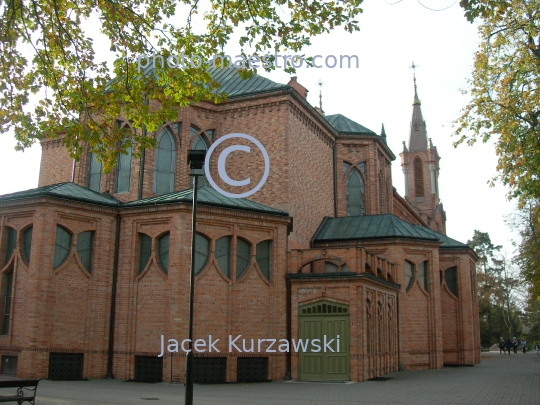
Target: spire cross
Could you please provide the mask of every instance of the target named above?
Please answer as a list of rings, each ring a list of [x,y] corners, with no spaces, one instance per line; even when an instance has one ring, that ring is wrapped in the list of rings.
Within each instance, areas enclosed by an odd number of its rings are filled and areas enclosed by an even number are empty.
[[[320,89],[319,96],[319,106],[322,111],[322,87],[324,83],[320,80],[319,79],[318,85]]]
[[[409,68],[413,69],[413,78],[415,91],[415,93],[417,88],[416,81],[415,71],[418,66],[419,65],[415,65],[414,61],[413,61],[411,66]]]

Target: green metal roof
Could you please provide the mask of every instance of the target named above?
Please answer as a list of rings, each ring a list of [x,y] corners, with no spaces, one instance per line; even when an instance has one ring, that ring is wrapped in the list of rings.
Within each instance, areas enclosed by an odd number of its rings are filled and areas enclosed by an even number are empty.
[[[367,128],[348,118],[341,114],[335,114],[331,115],[328,115],[324,117],[327,121],[337,132],[345,134],[362,134],[377,135],[375,132]]]
[[[274,82],[271,80],[256,74],[247,79],[242,79],[236,68],[232,67],[223,68],[215,67],[211,67],[207,70],[220,85],[220,86],[215,92],[227,94],[229,98],[245,96],[251,94],[257,94],[280,90],[290,89],[293,87],[279,83]],[[153,75],[157,78],[154,67],[150,65],[142,71],[142,75],[147,76]],[[112,81],[106,86],[106,91],[109,91],[109,85]]]
[[[109,206],[118,206],[120,202],[112,196],[105,194],[101,194],[71,182],[65,182],[36,188],[24,191],[7,194],[0,196],[0,202],[14,200],[47,196],[73,200]]]
[[[90,203],[121,208],[125,208],[145,206],[152,206],[160,204],[185,203],[192,203],[192,189],[185,190],[125,203],[121,202],[108,194],[101,194],[93,191],[71,182],[66,182],[37,188],[0,196],[0,203],[5,201],[16,200],[47,196]],[[198,194],[198,204],[258,212],[276,215],[289,216],[286,212],[268,207],[262,204],[240,198],[232,198],[224,196],[219,193],[211,187],[200,187]]]
[[[427,228],[417,225],[413,225],[391,214],[384,214],[380,215],[362,216],[331,218],[327,218],[320,229],[315,236],[314,242],[326,242],[344,240],[394,238],[417,239],[442,242],[441,248],[469,248],[469,246],[456,240]]]
[[[327,218],[323,225],[314,238],[314,242],[324,242],[338,240],[374,239],[387,238],[397,238],[418,239],[434,241],[440,240],[431,232],[429,232],[424,228],[419,226],[415,226],[391,214],[383,214],[379,215],[354,216],[335,218]]]
[[[288,216],[286,212],[272,208],[266,206],[243,198],[232,198],[224,196],[212,188],[203,186],[198,189],[198,194],[197,198],[198,204],[205,205],[223,207],[279,215]],[[121,204],[123,208],[143,206],[151,206],[161,204],[184,203],[192,203],[193,199],[192,195],[194,190],[188,189],[182,191],[170,193],[158,196]]]
[[[421,227],[425,230],[430,233],[431,233],[436,237],[443,243],[441,247],[444,248],[470,248],[470,246],[444,235],[430,229],[428,229]],[[419,225],[415,225],[413,226],[420,227]]]
[[[231,98],[238,97],[250,94],[256,94],[290,88],[289,86],[274,82],[257,74],[247,79],[242,79],[235,68],[227,68],[223,69],[219,68],[211,68],[209,71],[213,77],[221,86],[217,91],[221,93],[226,93]]]

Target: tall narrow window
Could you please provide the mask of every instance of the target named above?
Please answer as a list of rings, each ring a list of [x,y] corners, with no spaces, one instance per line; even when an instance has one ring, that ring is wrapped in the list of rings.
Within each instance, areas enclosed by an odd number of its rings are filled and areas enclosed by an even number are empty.
[[[22,249],[24,261],[25,260],[28,264],[30,261],[31,247],[33,228],[32,226],[23,231],[23,249]]]
[[[426,291],[428,290],[427,285],[427,265],[428,263],[429,262],[425,261],[418,264],[417,276],[419,281],[421,285]]]
[[[170,233],[168,233],[159,238],[158,242],[159,252],[159,260],[161,265],[165,271],[166,272],[168,272],[169,264],[169,251],[170,237]]]
[[[362,177],[360,173],[356,169],[352,169],[347,176],[346,181],[347,210],[347,216],[357,216],[364,215],[364,182]]]
[[[10,321],[10,317],[12,298],[13,271],[9,271],[11,272],[6,273],[4,277],[5,283],[4,300],[3,321],[2,334],[8,334],[9,332]]]
[[[245,272],[248,269],[251,257],[251,247],[249,243],[242,239],[238,238],[237,240],[236,259],[236,277],[240,278]]]
[[[86,270],[91,273],[92,257],[93,238],[94,232],[92,231],[81,232],[77,237],[77,253],[81,262]]]
[[[119,154],[118,159],[117,167],[115,191],[116,193],[127,192],[130,190],[131,173],[132,153],[132,148],[131,146],[127,149],[125,154]]]
[[[101,175],[102,167],[102,163],[98,160],[96,155],[94,153],[90,153],[89,161],[88,178],[87,187],[91,190],[98,192],[100,192]]]
[[[415,193],[416,197],[424,197],[424,182],[423,167],[422,160],[417,156],[414,160],[413,167],[414,165],[414,175]]]
[[[271,241],[263,241],[257,244],[256,249],[256,260],[259,267],[262,273],[266,278],[268,280],[270,280],[270,267],[271,245]]]
[[[405,261],[405,279],[406,289],[409,290],[414,280],[413,273],[414,269],[413,264],[407,261]]]
[[[202,235],[197,233],[195,243],[195,254],[194,273],[197,274],[204,268],[208,260],[209,255],[210,251],[210,242],[207,238]]]
[[[130,191],[131,170],[132,156],[132,148],[133,147],[129,146],[124,154],[120,153],[118,157],[116,172],[116,177],[115,192],[117,193],[126,192]],[[127,122],[117,120],[117,126],[120,131],[125,134],[122,143],[130,142],[129,138],[131,137],[131,130]]]
[[[164,128],[160,133],[157,140],[158,144],[155,156],[154,179],[154,193],[159,194],[163,194],[172,192],[174,188],[175,163],[176,150],[174,138],[168,128]]]
[[[139,265],[139,274],[144,270],[148,263],[151,255],[152,247],[152,238],[146,234],[140,233],[140,242]]]
[[[448,289],[456,296],[458,295],[457,274],[457,267],[455,266],[448,269],[444,272],[446,285],[447,285]]]
[[[68,255],[70,250],[71,244],[71,234],[63,228],[57,225],[56,230],[55,247],[53,264],[53,268],[59,267],[64,261]]]
[[[230,254],[231,240],[231,236],[226,236],[219,238],[216,242],[215,256],[219,266],[222,272],[228,277],[230,273]]]
[[[10,260],[13,253],[15,249],[16,245],[17,231],[14,229],[10,227],[6,227],[7,233],[7,241],[6,248],[5,265]]]

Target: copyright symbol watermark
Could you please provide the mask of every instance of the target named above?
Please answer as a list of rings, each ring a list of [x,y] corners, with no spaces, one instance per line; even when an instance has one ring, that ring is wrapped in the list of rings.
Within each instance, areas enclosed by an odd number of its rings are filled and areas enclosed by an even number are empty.
[[[232,133],[222,137],[211,146],[206,155],[204,168],[206,177],[212,187],[222,195],[232,198],[244,198],[252,195],[262,188],[268,177],[270,168],[270,163],[267,151],[259,141],[250,135],[239,133]],[[237,194],[228,192],[219,187],[211,176],[210,169],[210,160],[214,151],[218,145],[227,140],[233,138],[239,138],[249,140],[259,148],[264,158],[264,173],[262,178],[256,186],[247,192]],[[250,176],[243,180],[232,180],[227,173],[225,166],[228,155],[235,151],[240,151],[250,153],[250,147],[243,145],[232,145],[224,149],[220,154],[218,160],[218,176],[227,184],[236,187],[245,186],[251,183]]]

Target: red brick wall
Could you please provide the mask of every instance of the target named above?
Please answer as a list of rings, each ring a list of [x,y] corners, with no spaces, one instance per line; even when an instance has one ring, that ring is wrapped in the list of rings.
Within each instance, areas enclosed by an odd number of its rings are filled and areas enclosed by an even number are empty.
[[[0,209],[3,221],[20,231],[29,224],[33,224],[32,248],[29,267],[25,264],[20,253],[22,236],[19,232],[18,247],[13,265],[14,277],[12,316],[10,334],[0,336],[1,352],[15,351],[18,355],[18,376],[22,378],[35,377],[43,378],[48,376],[48,356],[50,352],[62,352],[85,353],[83,378],[104,378],[106,373],[106,358],[105,353],[108,349],[108,338],[114,243],[114,215],[109,211],[92,208],[76,203],[65,204],[54,200],[42,199],[28,202],[22,210],[20,203],[3,203]],[[95,230],[92,273],[85,272],[75,257],[76,245],[76,234],[88,230]],[[58,223],[73,232],[72,247],[66,261],[56,269],[52,269],[55,238],[55,228]]]
[[[61,139],[54,140],[45,140],[41,142],[42,150],[38,187],[58,183],[71,181],[73,160],[69,155],[66,147],[62,143]]]
[[[217,356],[227,356],[227,381],[236,381],[236,357],[244,354],[228,353],[227,343],[228,335],[240,334],[247,338],[285,338],[285,312],[284,275],[286,271],[285,252],[288,218],[199,206],[197,230],[211,240],[211,255],[208,263],[195,279],[194,338],[219,339]],[[189,286],[191,226],[190,205],[179,205],[172,207],[158,207],[150,218],[146,209],[125,214],[123,219],[120,262],[118,282],[117,317],[115,336],[115,377],[125,379],[134,378],[134,354],[158,356],[160,349],[160,335],[180,341],[188,337],[188,298]],[[236,280],[234,257],[231,266],[230,278],[225,277],[218,267],[214,257],[215,241],[224,235],[233,235],[233,240],[240,236],[252,245],[252,257],[250,266],[242,278]],[[166,275],[158,265],[152,264],[142,273],[138,275],[138,231],[154,237],[170,231],[169,271]],[[273,240],[271,277],[269,281],[264,278],[254,264],[256,243],[269,239]],[[269,355],[269,379],[282,379],[285,372],[284,360]],[[181,350],[173,359],[173,381],[183,381],[185,361]],[[167,353],[164,359],[164,375],[167,381],[170,377],[170,357]]]

